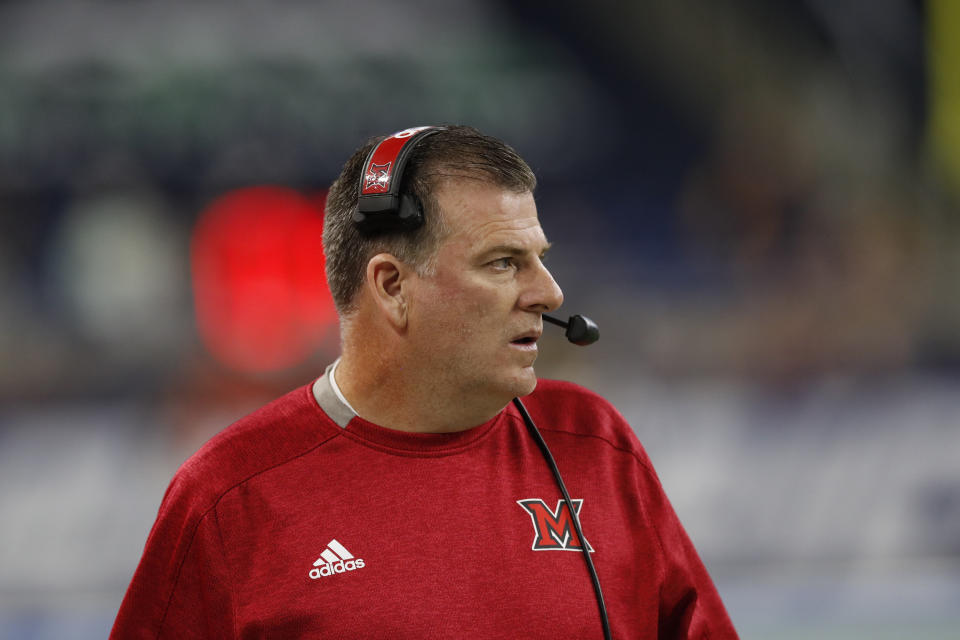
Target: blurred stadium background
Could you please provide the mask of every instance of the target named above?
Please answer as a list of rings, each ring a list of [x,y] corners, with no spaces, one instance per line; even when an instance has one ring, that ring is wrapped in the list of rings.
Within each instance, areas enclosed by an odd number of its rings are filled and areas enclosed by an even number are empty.
[[[511,142],[538,172],[541,221],[555,245],[550,265],[566,293],[568,311],[591,314],[604,330],[601,343],[581,351],[547,335],[538,369],[543,376],[573,379],[605,394],[619,406],[644,442],[744,638],[956,638],[960,624],[960,241],[960,4],[950,0],[853,2],[765,0],[612,2],[454,0],[286,2],[36,2],[0,3],[0,637],[18,639],[105,638],[172,472],[203,440],[249,410],[316,375],[338,353],[337,332],[324,284],[318,234],[325,190],[350,152],[368,136],[426,123],[463,122]]]

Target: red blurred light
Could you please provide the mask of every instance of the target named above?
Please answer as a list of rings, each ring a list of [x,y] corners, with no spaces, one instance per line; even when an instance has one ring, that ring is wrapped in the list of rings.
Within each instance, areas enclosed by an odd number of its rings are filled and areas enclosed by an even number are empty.
[[[217,199],[203,212],[194,229],[191,248],[192,274],[198,330],[209,351],[226,365],[247,372],[275,371],[301,363],[317,348],[337,323],[337,316],[326,282],[322,249],[323,207],[291,189],[261,186],[232,191]]]

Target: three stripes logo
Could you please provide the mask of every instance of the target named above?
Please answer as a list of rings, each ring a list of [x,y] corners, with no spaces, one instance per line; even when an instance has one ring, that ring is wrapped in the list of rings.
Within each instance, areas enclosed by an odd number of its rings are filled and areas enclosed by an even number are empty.
[[[314,563],[314,568],[309,571],[310,579],[316,579],[359,569],[365,566],[363,559],[354,557],[346,548],[335,539],[332,539],[316,561]]]

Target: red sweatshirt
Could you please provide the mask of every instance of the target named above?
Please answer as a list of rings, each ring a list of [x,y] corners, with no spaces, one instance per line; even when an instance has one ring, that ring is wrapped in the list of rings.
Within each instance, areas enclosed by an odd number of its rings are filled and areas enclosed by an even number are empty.
[[[578,539],[549,468],[512,404],[489,422],[463,432],[444,434],[400,433],[352,416],[343,428],[322,409],[307,385],[247,416],[213,438],[181,467],[169,486],[110,638],[485,638],[602,638],[598,607]],[[668,501],[644,450],[621,415],[601,397],[569,383],[542,380],[524,401],[552,451],[576,507],[601,582],[614,638],[737,638],[715,588]]]

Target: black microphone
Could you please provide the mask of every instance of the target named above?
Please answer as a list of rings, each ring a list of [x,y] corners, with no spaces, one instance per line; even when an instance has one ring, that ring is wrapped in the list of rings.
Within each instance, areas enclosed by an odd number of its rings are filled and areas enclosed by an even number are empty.
[[[574,315],[570,317],[568,323],[542,313],[542,315],[543,320],[566,329],[565,335],[570,342],[581,346],[585,346],[596,342],[599,338],[599,328],[593,321],[586,317],[581,315]]]

